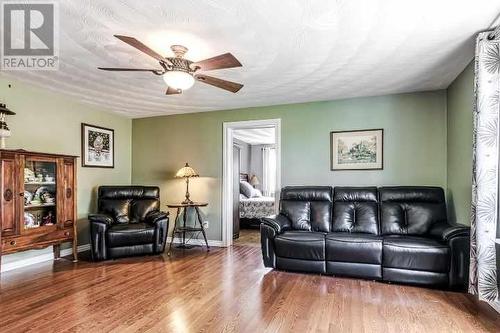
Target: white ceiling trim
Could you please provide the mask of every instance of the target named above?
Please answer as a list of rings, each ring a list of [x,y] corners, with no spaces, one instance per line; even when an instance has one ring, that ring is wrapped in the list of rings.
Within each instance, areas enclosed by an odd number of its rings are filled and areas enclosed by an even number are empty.
[[[275,144],[275,128],[254,128],[250,129],[244,129],[234,130],[233,135],[234,138],[241,141],[251,145],[268,144]]]

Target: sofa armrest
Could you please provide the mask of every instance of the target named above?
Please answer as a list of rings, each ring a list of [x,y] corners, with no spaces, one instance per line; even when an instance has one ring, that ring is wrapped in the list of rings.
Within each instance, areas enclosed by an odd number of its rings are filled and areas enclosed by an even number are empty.
[[[169,220],[169,213],[167,212],[158,211],[154,211],[149,213],[148,213],[145,219],[145,221],[146,223],[155,224],[163,220]]]
[[[266,225],[274,229],[278,235],[279,234],[283,232],[290,229],[291,227],[291,222],[286,216],[280,214],[267,217],[261,218],[261,222]]]
[[[470,227],[464,225],[456,224],[451,224],[447,222],[440,222],[433,225],[429,231],[429,234],[433,237],[446,242],[455,237],[462,236],[470,236]]]
[[[88,217],[89,222],[93,222],[100,223],[108,225],[110,225],[113,223],[113,219],[111,216],[104,214],[89,214]]]
[[[112,226],[113,220],[110,216],[103,214],[89,214],[88,218],[90,226],[89,230],[90,232],[91,254],[94,261],[106,260],[108,258],[106,240],[106,234],[109,226]]]
[[[154,225],[155,229],[155,240],[153,246],[153,250],[155,254],[163,253],[165,249],[166,241],[169,225],[169,213],[158,211],[153,211],[146,215],[145,222],[149,224]]]

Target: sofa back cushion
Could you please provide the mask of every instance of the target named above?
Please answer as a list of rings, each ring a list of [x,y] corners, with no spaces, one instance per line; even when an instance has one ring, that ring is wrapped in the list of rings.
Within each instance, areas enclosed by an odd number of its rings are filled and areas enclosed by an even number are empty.
[[[392,234],[423,235],[427,233],[433,224],[447,219],[446,214],[446,207],[444,193],[443,189],[438,187],[420,187],[400,186],[398,187],[383,187],[379,188],[380,214],[382,234],[387,235]]]
[[[159,188],[154,186],[100,186],[98,190],[98,211],[104,214],[111,215],[116,223],[137,223],[142,222],[147,214],[152,211],[158,210],[160,205],[159,196]]]
[[[131,223],[139,223],[144,221],[147,214],[154,211],[158,211],[160,207],[159,206],[160,203],[158,199],[133,199],[130,204],[130,212],[129,214]]]
[[[379,233],[377,187],[334,187],[333,219],[332,231],[337,232],[349,232],[375,234]]]
[[[282,189],[281,194],[280,209],[280,213],[288,217],[292,223],[292,229],[325,232],[331,232],[331,226],[333,199],[333,189],[329,186],[290,186]]]

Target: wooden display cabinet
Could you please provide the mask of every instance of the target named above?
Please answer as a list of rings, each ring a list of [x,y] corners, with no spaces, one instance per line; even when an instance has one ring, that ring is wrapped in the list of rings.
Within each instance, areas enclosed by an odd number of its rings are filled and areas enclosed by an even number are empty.
[[[12,150],[0,149],[0,246],[0,264],[2,255],[33,249],[38,249],[53,246],[55,259],[60,258],[60,245],[65,242],[72,242],[73,250],[73,259],[77,262],[76,205],[76,156],[30,152],[22,150]]]

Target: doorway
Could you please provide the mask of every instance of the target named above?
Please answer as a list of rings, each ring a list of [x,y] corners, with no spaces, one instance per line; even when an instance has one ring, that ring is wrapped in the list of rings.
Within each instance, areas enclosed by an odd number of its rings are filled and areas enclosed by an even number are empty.
[[[279,198],[279,190],[281,186],[281,124],[280,119],[228,122],[223,124],[223,182],[222,205],[222,235],[224,247],[233,245],[235,239],[242,237],[239,243],[243,244],[247,242],[258,243],[259,238],[258,232],[259,218],[265,215],[271,215],[277,213]]]

